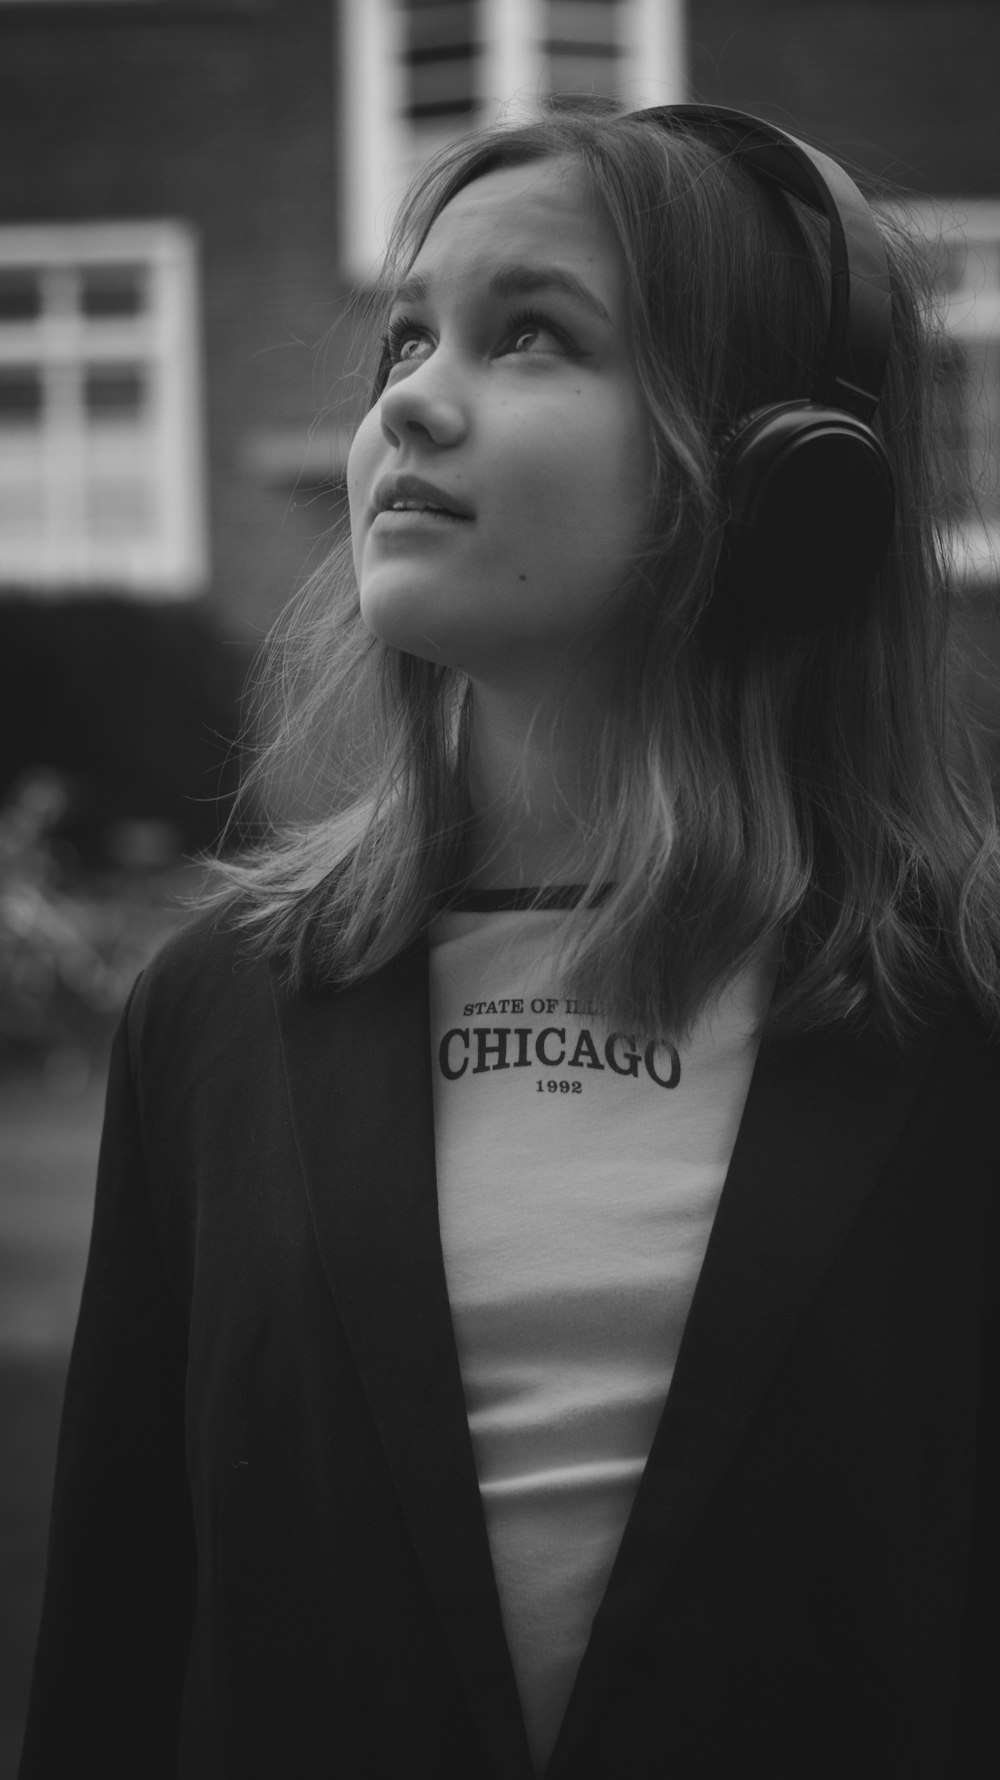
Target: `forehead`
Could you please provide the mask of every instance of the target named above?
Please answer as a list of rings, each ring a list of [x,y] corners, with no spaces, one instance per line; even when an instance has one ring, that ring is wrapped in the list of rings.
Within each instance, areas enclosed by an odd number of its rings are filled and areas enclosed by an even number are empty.
[[[583,279],[604,299],[620,300],[625,272],[617,241],[589,187],[583,167],[571,156],[491,171],[464,188],[446,206],[431,227],[409,271],[429,283],[487,275],[505,263],[559,263]]]

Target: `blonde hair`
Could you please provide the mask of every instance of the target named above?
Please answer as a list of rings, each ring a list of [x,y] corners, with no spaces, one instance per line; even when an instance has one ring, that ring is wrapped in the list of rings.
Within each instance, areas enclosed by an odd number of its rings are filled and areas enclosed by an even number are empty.
[[[940,484],[933,454],[933,356],[920,256],[898,224],[881,218],[893,289],[893,342],[876,424],[896,475],[897,520],[888,556],[864,604],[817,635],[719,625],[711,599],[726,509],[715,445],[741,412],[811,392],[824,346],[828,288],[824,224],[785,195],[765,188],[705,137],[621,118],[566,115],[482,132],[444,151],[419,177],[399,217],[388,258],[387,284],[410,263],[436,216],[458,191],[486,172],[564,154],[577,156],[613,228],[627,268],[633,355],[646,400],[656,462],[650,545],[628,591],[628,624],[615,681],[596,727],[588,832],[595,859],[591,878],[560,928],[565,984],[632,1032],[681,1035],[712,996],[768,942],[782,962],[766,1024],[789,1031],[852,1018],[897,1033],[921,1018],[929,998],[958,979],[992,1019],[1000,1009],[1000,850],[989,778],[956,713],[950,670],[949,595],[935,526]],[[292,824],[222,870],[259,942],[286,951],[291,975],[348,983],[374,972],[412,942],[462,880],[470,687],[462,674],[387,648],[363,628],[347,545],[342,540],[289,611],[268,651],[262,685],[281,690],[279,717],[251,781],[303,771],[327,813]],[[345,711],[372,723],[367,746],[343,750]]]

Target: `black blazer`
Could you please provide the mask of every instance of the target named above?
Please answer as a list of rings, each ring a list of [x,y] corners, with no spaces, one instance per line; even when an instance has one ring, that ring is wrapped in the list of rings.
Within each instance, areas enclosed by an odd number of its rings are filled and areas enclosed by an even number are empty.
[[[359,988],[288,994],[277,969],[207,923],[169,946],[140,981],[114,1052],[93,1241],[61,1435],[48,1584],[21,1780],[100,1774],[103,1780],[404,1780],[529,1780],[531,1769],[492,1574],[449,1314],[436,1211],[426,948],[418,944]],[[959,1000],[899,1052],[836,1031],[762,1047],[668,1400],[549,1768],[553,1780],[723,1780],[760,1771],[773,1780],[968,1780],[997,1773],[998,1052]]]

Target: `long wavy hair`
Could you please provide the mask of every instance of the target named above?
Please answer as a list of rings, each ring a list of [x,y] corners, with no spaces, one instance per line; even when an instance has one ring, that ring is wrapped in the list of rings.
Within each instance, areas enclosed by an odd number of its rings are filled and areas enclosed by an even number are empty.
[[[891,272],[894,336],[876,424],[894,470],[899,508],[890,550],[866,601],[818,634],[719,626],[712,601],[726,511],[717,444],[741,413],[812,392],[825,343],[829,282],[826,224],[784,193],[768,188],[706,136],[616,116],[565,115],[485,130],[448,148],[420,173],[398,217],[386,261],[386,293],[412,261],[435,219],[457,193],[486,173],[568,154],[579,162],[615,234],[627,271],[632,355],[645,398],[655,461],[649,542],[626,593],[628,620],[607,702],[595,716],[589,808],[582,819],[594,867],[577,905],[563,914],[559,935],[561,980],[630,1031],[679,1036],[735,973],[768,945],[781,962],[766,1027],[788,1032],[846,1019],[901,1034],[956,977],[992,1020],[1000,1009],[1000,854],[990,782],[954,702],[948,586],[936,527],[941,479],[934,459],[935,349],[921,253],[888,212],[879,216]],[[272,723],[250,783],[309,784],[311,813],[266,833],[254,850],[224,868],[227,886],[241,889],[239,916],[265,944],[283,949],[291,975],[347,984],[374,972],[412,942],[463,881],[471,688],[463,673],[388,648],[363,627],[347,541],[341,540],[278,625],[261,678]],[[376,401],[384,373],[373,359]]]

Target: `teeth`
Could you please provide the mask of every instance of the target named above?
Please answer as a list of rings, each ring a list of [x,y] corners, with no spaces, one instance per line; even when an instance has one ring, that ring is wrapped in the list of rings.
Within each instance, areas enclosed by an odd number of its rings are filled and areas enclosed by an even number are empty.
[[[392,503],[391,510],[399,512],[404,511],[421,511],[444,512],[448,510],[430,503],[416,500],[397,500]]]

